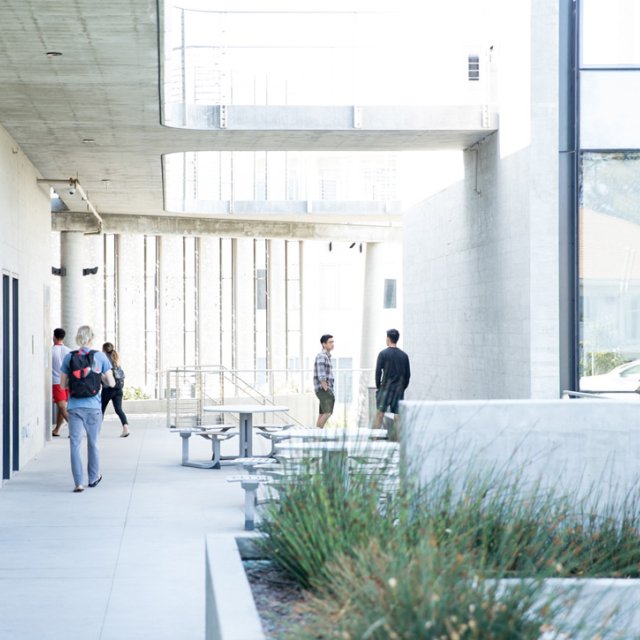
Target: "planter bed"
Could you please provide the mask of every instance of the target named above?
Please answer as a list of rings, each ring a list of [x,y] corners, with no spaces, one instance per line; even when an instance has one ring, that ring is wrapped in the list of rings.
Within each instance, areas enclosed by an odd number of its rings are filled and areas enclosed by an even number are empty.
[[[206,537],[206,640],[267,640],[246,573],[243,560],[260,558],[254,542],[257,535],[229,536],[216,536]],[[573,637],[572,640],[593,638],[593,629],[609,618],[617,608],[621,614],[615,622],[615,627],[606,629],[610,633],[619,633],[623,637],[640,637],[640,579],[553,579],[546,580],[545,592],[557,593],[559,597],[578,586],[580,590],[576,606],[571,613],[571,619],[582,619],[584,628],[581,635]]]

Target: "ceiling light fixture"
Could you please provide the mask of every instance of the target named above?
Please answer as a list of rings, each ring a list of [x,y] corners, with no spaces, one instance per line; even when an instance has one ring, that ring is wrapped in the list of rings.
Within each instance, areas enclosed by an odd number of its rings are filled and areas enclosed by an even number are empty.
[[[47,57],[50,58],[58,57],[63,55],[62,52],[54,51],[49,51],[45,53]]]
[[[95,139],[91,138],[83,138],[82,141],[85,144],[91,144],[95,143]]]

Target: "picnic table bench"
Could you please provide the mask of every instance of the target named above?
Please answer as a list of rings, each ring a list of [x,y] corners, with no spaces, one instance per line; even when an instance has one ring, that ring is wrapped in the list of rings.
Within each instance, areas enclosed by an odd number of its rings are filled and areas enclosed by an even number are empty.
[[[240,482],[241,486],[245,493],[244,506],[244,513],[245,517],[244,530],[254,530],[255,526],[255,507],[257,499],[257,491],[260,484],[269,482],[270,478],[265,475],[235,475],[227,477],[227,482]]]
[[[294,427],[293,423],[278,424],[269,423],[265,424],[254,424],[253,427],[257,429],[256,434],[271,441],[271,449],[268,455],[271,458],[274,454],[275,450],[274,448],[275,442],[284,437],[287,438],[286,434],[290,429]]]
[[[202,468],[210,468],[219,469],[221,465],[221,460],[225,459],[221,454],[221,442],[239,435],[239,431],[234,429],[234,425],[217,425],[206,427],[188,427],[170,428],[170,432],[180,434],[182,441],[182,465],[191,467]],[[190,460],[189,451],[189,446],[191,435],[196,435],[211,441],[212,451],[212,459],[208,462],[198,462]]]

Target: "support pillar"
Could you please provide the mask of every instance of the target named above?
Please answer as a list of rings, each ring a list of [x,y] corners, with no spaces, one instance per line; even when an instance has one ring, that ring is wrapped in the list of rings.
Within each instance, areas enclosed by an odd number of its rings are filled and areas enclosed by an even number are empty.
[[[384,260],[385,258],[384,245],[377,243],[367,243],[366,247],[364,285],[363,289],[364,297],[363,303],[361,357],[361,369],[374,369],[377,355],[385,345],[385,333],[381,323],[384,318],[383,313]],[[373,375],[369,384],[374,385]]]
[[[64,231],[60,233],[61,251],[61,266],[67,271],[61,281],[61,316],[62,326],[67,333],[66,343],[70,348],[75,348],[75,336],[79,327],[90,322],[87,315],[88,307],[88,300],[86,288],[86,280],[83,276],[83,270],[86,266],[85,253],[85,238],[83,232]]]
[[[246,371],[255,369],[255,289],[253,243],[253,239],[239,238],[233,241],[235,246],[234,257],[234,297],[233,302],[234,308],[233,313],[235,321],[235,335],[237,336],[235,346],[235,369],[245,372],[239,376],[247,378]]]
[[[285,240],[268,240],[268,247],[269,262],[268,267],[268,302],[267,306],[268,318],[268,358],[267,367],[277,371],[275,382],[282,386],[286,380],[286,371],[288,366],[287,357],[287,308],[286,289],[287,267],[285,259]]]

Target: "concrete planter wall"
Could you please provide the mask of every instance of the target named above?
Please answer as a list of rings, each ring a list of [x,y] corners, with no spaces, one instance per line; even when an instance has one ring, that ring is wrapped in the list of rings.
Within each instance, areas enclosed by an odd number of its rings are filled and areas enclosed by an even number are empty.
[[[265,637],[249,583],[242,562],[243,558],[255,557],[252,541],[256,536],[211,535],[206,537],[205,602],[206,617],[205,632],[205,640],[264,640]]]
[[[244,568],[242,560],[259,557],[252,542],[256,536],[211,535],[206,537],[206,623],[205,640],[265,640],[265,636]],[[608,579],[551,579],[546,581],[542,597],[546,600],[551,594],[556,602],[564,598],[570,600],[576,599],[576,605],[557,621],[575,625],[579,620],[582,632],[572,636],[573,640],[592,640],[596,629],[606,621],[608,632],[622,638],[637,638],[640,633],[640,580]],[[503,580],[507,585],[514,580]]]
[[[538,481],[563,491],[576,492],[579,497],[620,497],[638,482],[640,475],[640,415],[637,404],[603,400],[487,400],[481,401],[404,402],[401,408],[403,461],[409,477],[425,482],[451,465],[463,470],[470,465],[496,467],[503,473],[522,474],[525,480]]]

